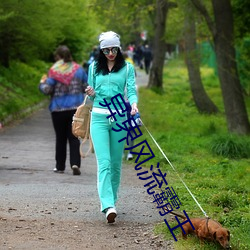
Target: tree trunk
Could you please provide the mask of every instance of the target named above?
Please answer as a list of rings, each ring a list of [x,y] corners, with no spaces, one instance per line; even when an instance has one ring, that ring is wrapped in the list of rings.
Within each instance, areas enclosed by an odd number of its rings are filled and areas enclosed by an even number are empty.
[[[239,134],[250,134],[250,125],[244,99],[243,91],[240,84],[237,68],[234,44],[233,19],[232,8],[229,0],[212,0],[215,24],[213,21],[203,3],[199,0],[191,0],[194,5],[204,17],[211,32],[212,33],[218,68],[218,73],[221,86],[228,129],[231,132]]]
[[[9,40],[7,35],[3,34],[2,33],[2,37],[0,37],[0,65],[2,65],[7,68],[9,67],[9,48],[10,44],[8,40]]]
[[[200,58],[196,46],[196,35],[195,18],[189,14],[193,11],[192,6],[187,6],[187,9],[185,21],[185,49],[186,61],[188,72],[190,85],[193,98],[197,108],[200,113],[206,113],[210,114],[219,112],[216,106],[211,100],[207,94],[202,83],[200,72]]]
[[[230,4],[230,0],[212,0],[213,8],[215,19],[215,26],[216,32],[214,36],[214,42],[217,61],[218,67],[218,73],[221,85],[222,92],[226,116],[227,120],[228,128],[230,132],[234,132],[238,134],[246,134],[250,133],[250,126],[249,122],[242,89],[239,79],[237,68],[235,50],[234,46],[233,27],[233,20],[232,9]]]
[[[148,87],[150,88],[152,87],[156,87],[162,89],[163,87],[163,69],[165,57],[166,49],[166,44],[164,40],[165,29],[166,25],[166,20],[168,9],[168,0],[157,0],[156,3],[155,29],[155,35],[153,45],[153,59],[152,66],[150,71]]]

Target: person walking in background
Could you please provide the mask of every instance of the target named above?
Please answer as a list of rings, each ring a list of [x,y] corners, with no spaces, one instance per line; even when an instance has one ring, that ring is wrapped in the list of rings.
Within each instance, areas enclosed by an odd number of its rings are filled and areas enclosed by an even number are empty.
[[[90,65],[88,76],[88,81],[89,85],[86,89],[86,92],[93,101],[93,107],[91,117],[90,131],[93,142],[98,167],[97,180],[97,185],[101,206],[101,210],[106,216],[108,223],[114,223],[117,213],[115,205],[118,198],[118,191],[120,184],[122,159],[125,140],[119,142],[120,139],[126,137],[127,132],[124,129],[118,132],[111,129],[118,129],[117,124],[121,124],[127,120],[127,116],[121,117],[117,114],[116,116],[117,122],[112,118],[106,118],[111,114],[109,110],[115,111],[115,104],[120,105],[115,101],[111,102],[111,98],[119,94],[123,96],[126,88],[127,97],[131,106],[131,115],[138,113],[137,102],[137,97],[135,85],[135,73],[133,65],[125,62],[124,58],[121,52],[120,41],[120,36],[112,31],[102,33],[99,37],[100,47],[100,51],[98,59]],[[111,104],[109,108],[103,106],[104,100]]]
[[[90,53],[88,62],[89,66],[93,61],[97,59],[99,52],[97,45],[96,47],[95,45]]]
[[[135,47],[134,53],[135,57],[135,62],[137,66],[141,69],[143,69],[143,61],[142,63],[143,55],[143,48],[141,44],[139,44],[139,45]]]
[[[72,133],[72,118],[77,108],[84,101],[84,92],[87,81],[87,74],[80,65],[73,61],[70,50],[67,46],[59,46],[56,50],[54,56],[56,61],[49,71],[48,76],[42,78],[39,87],[40,90],[43,94],[51,96],[49,107],[51,113],[52,121],[56,137],[56,149],[55,155],[56,165],[53,172],[60,173],[64,173],[66,166],[67,145],[67,141],[69,142],[70,160],[70,165],[73,171],[73,175],[80,175],[81,173],[80,169],[81,159],[79,150],[80,142]]]
[[[86,69],[87,73],[88,71],[89,65],[94,61],[97,59],[99,52],[98,46],[94,46],[91,52],[90,53],[88,61],[84,64],[83,63],[83,68]]]
[[[136,73],[135,64],[132,58],[128,56],[128,52],[126,51],[125,50],[122,54],[124,58],[125,61],[133,65],[134,67],[135,75],[136,77]]]
[[[150,67],[153,56],[152,57],[152,52],[148,45],[146,43],[143,54],[144,60],[144,65],[146,74],[150,73],[149,72]]]

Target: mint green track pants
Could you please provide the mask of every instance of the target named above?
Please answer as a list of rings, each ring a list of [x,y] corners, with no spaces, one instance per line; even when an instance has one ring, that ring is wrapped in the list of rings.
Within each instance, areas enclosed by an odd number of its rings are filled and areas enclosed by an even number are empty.
[[[118,141],[126,136],[127,133],[124,129],[119,132],[113,131],[112,127],[118,129],[116,123],[120,124],[123,128],[122,122],[128,118],[126,117],[120,117],[116,114],[117,121],[111,121],[111,119],[106,119],[107,115],[93,112],[91,114],[91,119],[90,132],[94,147],[97,163],[97,187],[100,200],[101,204],[101,211],[104,212],[106,208],[115,207],[116,202],[118,198],[118,190],[120,185],[121,173],[122,159],[124,148],[124,143],[127,141],[125,140],[119,143]]]

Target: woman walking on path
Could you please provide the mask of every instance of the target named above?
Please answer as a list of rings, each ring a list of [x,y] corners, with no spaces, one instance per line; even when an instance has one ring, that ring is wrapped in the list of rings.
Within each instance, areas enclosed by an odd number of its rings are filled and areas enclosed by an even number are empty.
[[[131,114],[134,115],[138,112],[137,103],[137,97],[135,85],[135,71],[133,65],[126,63],[122,55],[120,45],[120,36],[114,32],[109,31],[103,33],[99,36],[100,48],[99,56],[95,62],[91,64],[89,69],[88,80],[89,85],[86,89],[86,93],[93,99],[93,105],[90,130],[96,156],[98,169],[97,178],[97,185],[101,206],[101,210],[106,216],[108,223],[113,223],[117,215],[115,205],[117,201],[118,191],[120,184],[122,159],[125,140],[118,142],[121,138],[126,137],[126,131],[122,130],[119,132],[111,130],[112,128],[117,129],[117,124],[121,124],[128,118],[116,115],[117,121],[111,118],[106,118],[111,114],[108,108],[103,107],[104,99],[111,104],[110,109],[115,112],[114,104],[111,102],[111,98],[120,94],[124,96],[125,88],[128,99],[131,105]]]
[[[87,74],[80,65],[73,61],[70,51],[67,46],[59,46],[55,52],[56,63],[49,69],[48,77],[42,78],[39,88],[43,94],[51,95],[51,99],[49,107],[56,136],[56,153],[55,151],[56,166],[54,172],[63,174],[66,167],[67,141],[69,141],[70,159],[70,165],[73,171],[73,175],[81,175],[80,171],[81,159],[79,151],[80,141],[72,133],[72,118],[77,108],[84,101],[84,87],[86,87],[87,78]]]

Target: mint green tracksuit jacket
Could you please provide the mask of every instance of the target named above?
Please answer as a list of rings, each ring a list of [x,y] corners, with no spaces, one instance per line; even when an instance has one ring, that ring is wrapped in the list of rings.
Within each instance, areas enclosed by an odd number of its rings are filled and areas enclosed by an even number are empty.
[[[107,119],[108,114],[103,114],[92,112],[91,117],[90,132],[94,147],[97,163],[97,187],[101,205],[101,211],[104,212],[107,208],[115,206],[118,196],[118,190],[120,185],[121,173],[122,158],[125,140],[119,143],[118,141],[126,136],[127,131],[123,130],[119,132],[113,131],[112,128],[118,129],[116,122],[122,126],[122,122],[128,118],[126,117],[120,117],[116,114],[117,122],[112,119]],[[94,64],[96,63],[92,63],[89,68],[88,77],[88,84],[95,89],[95,98],[91,98],[93,101],[93,107],[103,108],[100,103],[104,103],[103,98],[110,102],[111,98],[118,94],[124,95],[125,91],[130,104],[138,102],[135,81],[135,73],[134,66],[129,63],[117,72],[111,72],[107,75],[97,74],[95,73]],[[115,108],[111,105],[111,109],[115,110]]]

